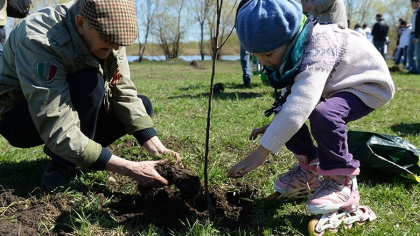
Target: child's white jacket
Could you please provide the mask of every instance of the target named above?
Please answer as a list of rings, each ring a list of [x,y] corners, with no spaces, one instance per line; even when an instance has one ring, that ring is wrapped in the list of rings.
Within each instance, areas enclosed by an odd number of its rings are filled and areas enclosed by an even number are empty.
[[[374,109],[382,108],[394,95],[395,91],[394,84],[387,65],[384,59],[374,46],[365,37],[351,29],[342,29],[333,24],[327,25],[316,24],[313,29],[313,33],[303,56],[302,64],[291,88],[291,92],[281,110],[275,116],[269,127],[259,141],[261,145],[272,152],[276,152],[301,128],[322,97],[327,98],[335,93],[346,91],[355,94],[368,106]]]

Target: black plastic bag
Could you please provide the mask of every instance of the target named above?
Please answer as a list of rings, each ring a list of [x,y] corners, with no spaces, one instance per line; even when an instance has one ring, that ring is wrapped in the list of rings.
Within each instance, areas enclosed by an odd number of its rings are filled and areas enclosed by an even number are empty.
[[[420,149],[410,143],[402,138],[390,135],[358,131],[348,131],[348,139],[349,151],[353,154],[353,158],[359,160],[361,163],[361,169],[367,169],[373,172],[377,171],[381,173],[385,172],[399,174],[407,178],[412,179],[420,183]]]

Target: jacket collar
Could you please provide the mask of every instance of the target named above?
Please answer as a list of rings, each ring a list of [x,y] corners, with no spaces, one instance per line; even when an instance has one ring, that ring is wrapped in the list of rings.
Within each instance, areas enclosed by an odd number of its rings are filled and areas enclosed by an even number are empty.
[[[77,29],[75,22],[76,14],[77,16],[74,4],[69,10],[66,16],[66,22],[67,26],[73,46],[75,54],[75,60],[81,60],[85,63],[96,67],[100,66],[98,61],[92,54],[89,49],[84,42],[82,35],[80,35]]]

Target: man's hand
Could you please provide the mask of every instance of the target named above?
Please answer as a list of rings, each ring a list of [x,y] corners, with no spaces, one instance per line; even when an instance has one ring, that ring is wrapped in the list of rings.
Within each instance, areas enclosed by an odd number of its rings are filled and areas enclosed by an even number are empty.
[[[164,178],[157,172],[155,168],[157,165],[161,165],[165,164],[168,160],[160,160],[158,161],[148,161],[134,162],[132,166],[132,171],[130,175],[129,176],[133,178],[135,180],[141,185],[145,187],[161,187],[168,184],[168,181]]]
[[[243,176],[254,169],[263,164],[267,157],[270,152],[270,151],[266,149],[262,146],[260,145],[257,149],[246,158],[242,161],[232,167],[228,173],[228,177],[233,178],[238,178]]]
[[[182,160],[180,154],[165,147],[157,136],[154,136],[143,144],[143,145],[150,154],[157,156],[161,156],[168,155],[171,157],[176,159],[178,164],[180,164],[183,168]]]
[[[157,165],[161,165],[165,164],[168,160],[150,161],[146,161],[136,162],[127,160],[114,155],[113,154],[111,158],[104,169],[110,171],[117,173],[127,176],[129,176],[135,180],[141,185],[145,187],[161,187],[168,184],[168,181],[164,178],[157,172],[155,168]]]

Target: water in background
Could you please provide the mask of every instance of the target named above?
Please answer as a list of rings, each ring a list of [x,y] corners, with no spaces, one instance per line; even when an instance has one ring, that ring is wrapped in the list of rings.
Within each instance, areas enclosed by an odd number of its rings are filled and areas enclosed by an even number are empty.
[[[200,60],[201,60],[201,56],[199,55],[182,55],[177,58],[187,61]],[[223,55],[219,58],[222,60],[227,60],[232,61],[239,60],[241,56],[237,55]],[[160,61],[162,60],[166,60],[165,56],[163,55],[154,55],[152,56],[144,56],[145,59],[152,60]],[[137,56],[127,56],[128,61],[131,62],[135,60],[138,60],[139,57]],[[207,55],[205,55],[204,60],[211,60],[211,56]]]

